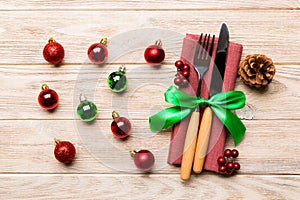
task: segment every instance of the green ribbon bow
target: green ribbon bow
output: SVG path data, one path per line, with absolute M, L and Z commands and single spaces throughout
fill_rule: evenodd
M 219 93 L 213 96 L 207 100 L 203 98 L 198 97 L 187 94 L 181 91 L 174 86 L 170 86 L 165 93 L 165 101 L 169 103 L 176 105 L 170 108 L 165 109 L 154 115 L 149 118 L 150 129 L 153 131 L 159 131 L 168 127 L 180 121 L 190 114 L 195 107 L 200 106 L 209 106 L 213 111 L 218 118 L 225 126 L 232 136 L 234 140 L 235 145 L 241 142 L 241 141 L 244 136 L 246 129 L 244 125 L 238 117 L 229 110 L 239 109 L 244 107 L 246 99 L 245 94 L 241 91 L 231 91 L 227 92 Z

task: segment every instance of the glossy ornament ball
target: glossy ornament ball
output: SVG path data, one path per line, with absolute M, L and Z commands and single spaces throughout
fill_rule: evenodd
M 231 155 L 233 158 L 237 158 L 239 154 L 238 150 L 234 149 L 231 151 Z
M 224 152 L 224 156 L 227 157 L 231 157 L 232 155 L 232 153 L 230 149 L 226 149 Z
M 236 162 L 232 165 L 234 165 L 234 170 L 238 171 L 240 168 L 240 164 Z
M 76 150 L 73 144 L 67 141 L 63 141 L 55 140 L 56 144 L 54 151 L 55 158 L 59 161 L 66 164 L 72 162 L 73 158 L 74 159 L 76 152 Z
M 111 124 L 111 130 L 114 136 L 118 138 L 123 139 L 129 136 L 132 127 L 130 122 L 127 118 L 123 117 L 120 117 L 118 113 L 114 111 L 112 114 L 113 118 L 113 120 Z
M 161 41 L 159 40 L 153 45 L 151 45 L 147 47 L 144 53 L 144 57 L 147 63 L 154 65 L 158 65 L 163 62 L 163 61 L 165 57 L 165 52 L 163 48 L 161 46 Z
M 217 161 L 220 166 L 225 166 L 227 161 L 226 158 L 225 159 L 222 155 L 221 157 L 219 157 Z
M 49 88 L 46 84 L 43 84 L 42 86 L 42 90 L 39 95 L 38 98 L 39 105 L 43 108 L 47 110 L 52 110 L 56 108 L 58 104 L 59 98 L 58 94 L 53 90 Z
M 183 61 L 179 60 L 178 59 L 175 63 L 175 66 L 179 69 L 183 68 L 184 64 Z
M 48 62 L 52 64 L 56 64 L 60 63 L 63 59 L 65 54 L 63 46 L 57 42 L 52 38 L 51 37 L 48 41 L 48 44 L 44 47 L 43 52 L 44 59 Z
M 146 150 L 141 150 L 137 152 L 135 151 L 133 151 L 134 162 L 136 166 L 139 170 L 146 171 L 150 171 L 152 168 L 155 162 L 155 160 L 154 156 L 150 151 Z
M 77 114 L 80 119 L 86 122 L 88 122 L 92 121 L 96 118 L 98 111 L 97 107 L 93 102 L 86 100 L 84 100 L 78 105 L 77 110 Z
M 126 89 L 128 82 L 127 78 L 125 74 L 125 67 L 120 67 L 119 71 L 114 72 L 109 75 L 107 79 L 107 82 L 110 89 L 114 92 L 118 93 L 124 91 Z
M 90 46 L 87 51 L 88 57 L 92 63 L 98 64 L 102 64 L 102 63 L 106 62 L 106 61 L 108 57 L 108 51 L 106 46 L 107 42 L 107 38 L 102 38 L 104 39 L 101 39 L 100 43 L 95 43 Z
M 226 166 L 221 165 L 221 167 L 220 165 L 218 169 L 219 171 L 220 172 L 225 173 L 227 169 Z

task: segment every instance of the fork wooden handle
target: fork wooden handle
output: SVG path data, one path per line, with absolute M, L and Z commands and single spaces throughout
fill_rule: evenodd
M 194 161 L 193 170 L 195 173 L 201 173 L 202 171 L 209 142 L 212 120 L 212 111 L 210 107 L 206 107 L 208 108 L 205 108 L 202 118 L 199 130 L 197 142 L 196 149 L 194 157 Z
M 200 118 L 200 113 L 198 112 L 193 112 L 190 119 L 189 123 L 185 140 L 183 156 L 182 157 L 181 169 L 181 173 L 180 175 L 182 180 L 188 180 L 190 177 L 191 172 L 192 168 L 193 162 L 196 146 L 197 137 L 199 124 Z

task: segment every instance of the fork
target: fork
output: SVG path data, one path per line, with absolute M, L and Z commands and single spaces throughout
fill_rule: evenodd
M 191 116 L 189 123 L 185 140 L 184 149 L 181 166 L 181 179 L 186 180 L 190 178 L 196 146 L 197 136 L 199 125 L 200 119 L 199 106 L 197 106 Z M 196 94 L 199 98 L 201 91 L 201 85 L 202 79 L 204 75 L 208 69 L 210 65 L 211 57 L 213 50 L 215 36 L 212 37 L 212 42 L 210 42 L 210 35 L 205 34 L 204 39 L 203 38 L 203 34 L 201 34 L 196 47 L 194 58 L 193 62 L 195 70 L 198 75 L 198 85 Z

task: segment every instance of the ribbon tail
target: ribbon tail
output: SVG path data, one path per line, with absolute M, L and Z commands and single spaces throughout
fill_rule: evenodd
M 153 132 L 162 130 L 172 125 L 177 123 L 183 119 L 187 116 L 188 116 L 192 109 L 187 108 L 183 108 L 179 106 L 175 106 L 175 107 L 168 108 L 163 110 L 156 114 L 150 117 L 149 118 L 149 122 L 151 131 L 153 131 Z
M 212 108 L 214 112 L 219 119 L 225 126 L 229 132 L 232 136 L 236 147 L 242 140 L 245 134 L 246 128 L 239 118 L 233 113 L 230 111 L 218 106 L 217 107 L 213 106 L 212 107 Z

